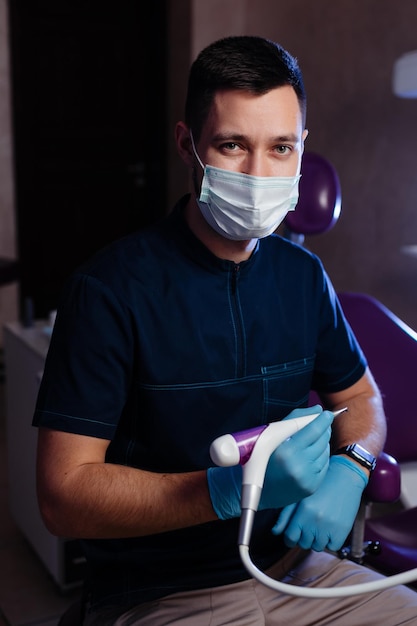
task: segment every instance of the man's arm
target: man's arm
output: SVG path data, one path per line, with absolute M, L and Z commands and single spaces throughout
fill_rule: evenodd
M 154 534 L 220 519 L 240 516 L 241 486 L 242 477 L 240 466 L 212 468 L 208 481 L 206 471 L 177 474 L 160 474 L 104 462 L 109 441 L 41 428 L 39 433 L 38 456 L 38 497 L 42 515 L 49 530 L 54 534 L 74 537 L 97 538 L 124 537 Z M 260 508 L 279 508 L 315 492 L 326 475 L 328 464 L 330 431 L 333 415 L 325 410 L 317 418 L 278 447 L 269 458 Z M 311 410 L 303 408 L 292 412 L 298 416 Z
M 217 519 L 210 500 L 205 471 L 176 474 L 160 474 L 104 462 L 109 441 L 101 439 L 40 428 L 38 438 L 37 483 L 39 505 L 45 523 L 50 532 L 59 536 L 90 538 L 115 538 L 153 534 L 211 521 Z
M 376 457 L 382 451 L 386 436 L 386 421 L 380 392 L 369 369 L 365 373 L 358 382 L 343 391 L 325 395 L 321 398 L 325 407 L 333 410 L 347 406 L 349 410 L 333 421 L 333 446 L 334 450 L 352 443 L 358 443 Z

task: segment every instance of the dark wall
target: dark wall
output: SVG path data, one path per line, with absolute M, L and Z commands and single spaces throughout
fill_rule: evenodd
M 21 307 L 27 298 L 33 299 L 35 315 L 40 318 L 56 307 L 63 281 L 73 269 L 97 250 L 112 240 L 152 222 L 166 212 L 165 184 L 166 52 L 165 3 L 159 0 L 146 8 L 135 0 L 86 0 L 82 2 L 57 2 L 53 0 L 13 0 L 10 4 L 10 23 L 18 243 Z

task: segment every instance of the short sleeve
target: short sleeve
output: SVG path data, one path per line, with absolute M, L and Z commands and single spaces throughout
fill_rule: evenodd
M 108 439 L 113 437 L 125 403 L 132 373 L 133 351 L 132 331 L 127 307 L 119 302 L 109 287 L 93 277 L 77 273 L 67 282 L 58 311 L 39 392 L 33 422 L 34 426 L 44 426 L 73 433 Z

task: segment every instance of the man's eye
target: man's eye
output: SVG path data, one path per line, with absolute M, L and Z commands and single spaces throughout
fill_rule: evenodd
M 281 146 L 277 146 L 276 151 L 280 154 L 286 154 L 291 151 L 291 150 L 290 146 L 286 145 L 279 145 Z

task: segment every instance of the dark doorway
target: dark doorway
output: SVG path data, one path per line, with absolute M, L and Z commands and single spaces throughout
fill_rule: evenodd
M 159 0 L 147 4 L 134 0 L 9 0 L 11 47 L 16 197 L 21 307 L 28 298 L 32 299 L 36 317 L 41 318 L 56 307 L 63 281 L 74 268 L 108 242 L 151 223 L 166 213 L 166 194 L 165 190 L 166 48 L 165 1 Z

